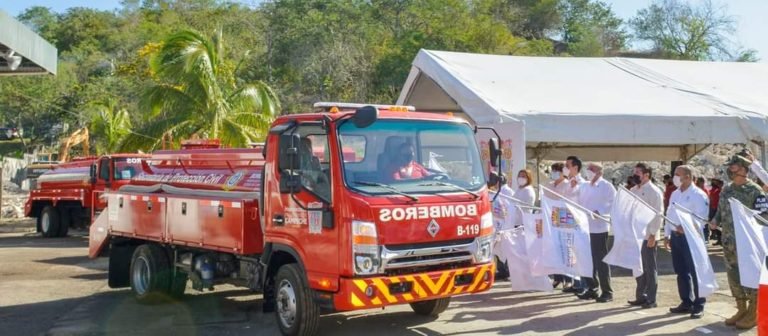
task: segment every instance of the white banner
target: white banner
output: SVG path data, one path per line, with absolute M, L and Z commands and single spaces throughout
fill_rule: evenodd
M 656 218 L 657 214 L 652 209 L 645 205 L 624 188 L 619 188 L 614 201 L 611 216 L 612 225 L 614 238 L 613 247 L 603 260 L 608 264 L 617 266 L 632 270 L 633 276 L 638 277 L 643 274 L 641 251 L 645 230 L 649 223 Z
M 768 230 L 757 223 L 754 210 L 749 209 L 736 199 L 731 198 L 729 201 L 731 208 L 734 225 L 737 250 L 737 258 L 739 266 L 740 280 L 742 286 L 755 289 L 759 288 L 761 273 L 768 249 L 765 239 L 765 235 Z
M 501 238 L 500 243 L 503 253 L 506 257 L 510 274 L 509 279 L 512 290 L 517 291 L 540 291 L 551 292 L 553 289 L 551 280 L 547 275 L 535 276 L 530 272 L 531 266 L 531 262 L 526 248 L 525 239 L 525 233 L 519 229 L 518 230 L 504 231 L 500 234 Z
M 558 274 L 560 270 L 550 267 L 545 267 L 542 262 L 542 258 L 544 249 L 549 246 L 548 242 L 552 239 L 552 233 L 551 226 L 544 221 L 541 213 L 532 214 L 525 212 L 522 217 L 523 226 L 526 233 L 531 233 L 525 235 L 525 242 L 531 266 L 531 273 L 535 276 L 546 276 L 552 274 Z
M 706 298 L 715 292 L 719 287 L 716 282 L 714 271 L 706 249 L 702 235 L 703 227 L 696 224 L 696 220 L 691 214 L 684 210 L 679 208 L 674 204 L 670 204 L 667 215 L 672 220 L 683 227 L 685 235 L 692 257 L 698 281 L 699 291 L 698 296 Z
M 551 235 L 544 237 L 539 266 L 546 269 L 557 270 L 551 274 L 568 274 L 585 277 L 592 277 L 593 269 L 589 231 L 588 214 L 579 208 L 565 201 L 552 199 L 546 196 L 546 192 L 541 194 L 541 204 L 544 222 L 545 230 L 549 230 Z

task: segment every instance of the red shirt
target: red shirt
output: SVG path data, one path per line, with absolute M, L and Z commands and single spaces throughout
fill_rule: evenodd
M 677 188 L 674 184 L 670 183 L 666 185 L 664 193 L 664 206 L 665 212 L 667 208 L 668 208 L 671 195 Z
M 714 187 L 710 189 L 709 194 L 709 204 L 711 209 L 717 209 L 718 207 L 721 189 L 718 187 Z
M 396 167 L 391 175 L 393 180 L 412 179 L 417 179 L 425 177 L 431 174 L 425 168 L 414 160 L 411 163 L 403 167 Z

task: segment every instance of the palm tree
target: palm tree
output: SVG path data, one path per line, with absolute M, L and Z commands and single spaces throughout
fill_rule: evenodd
M 90 125 L 91 133 L 95 141 L 96 152 L 99 154 L 113 153 L 119 150 L 119 147 L 126 138 L 131 132 L 132 125 L 128 111 L 124 108 L 119 108 L 116 101 L 112 99 L 108 99 L 103 101 L 90 104 L 91 116 Z
M 262 81 L 243 83 L 236 75 L 243 61 L 236 64 L 224 59 L 221 31 L 209 40 L 195 31 L 185 30 L 169 36 L 150 59 L 150 71 L 154 74 L 157 84 L 149 88 L 142 98 L 142 107 L 150 117 L 140 134 L 131 135 L 123 148 L 157 148 L 164 137 L 169 136 L 177 141 L 196 136 L 221 139 L 223 145 L 237 147 L 245 146 L 249 143 L 264 138 L 272 121 L 280 109 L 278 98 L 272 89 Z

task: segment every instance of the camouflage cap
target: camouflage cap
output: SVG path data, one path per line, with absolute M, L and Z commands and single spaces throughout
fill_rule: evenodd
M 748 149 L 743 149 L 743 150 L 736 154 L 731 157 L 726 163 L 726 165 L 730 166 L 731 165 L 737 164 L 746 168 L 749 168 L 752 163 L 752 162 L 748 157 L 750 153 Z

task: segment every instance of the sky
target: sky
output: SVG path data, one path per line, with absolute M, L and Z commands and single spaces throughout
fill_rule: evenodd
M 761 62 L 768 62 L 768 40 L 765 36 L 768 31 L 768 21 L 764 17 L 768 10 L 768 0 L 712 0 L 717 4 L 727 4 L 728 11 L 738 22 L 737 31 L 734 41 L 743 47 L 757 50 Z M 120 0 L 27 0 L 23 1 L 2 1 L 0 9 L 14 16 L 20 13 L 26 8 L 36 5 L 49 7 L 58 12 L 62 12 L 71 7 L 89 7 L 104 10 L 111 10 L 120 7 Z M 601 0 L 611 5 L 614 11 L 621 18 L 628 19 L 635 15 L 638 10 L 648 6 L 653 0 Z M 691 2 L 706 1 L 704 0 L 686 0 Z M 254 3 L 254 0 L 242 2 Z

